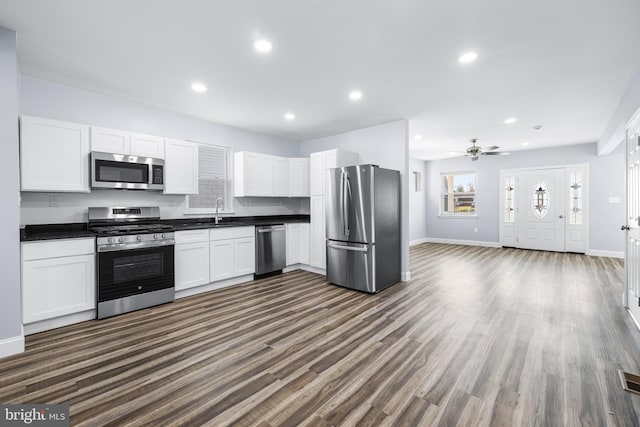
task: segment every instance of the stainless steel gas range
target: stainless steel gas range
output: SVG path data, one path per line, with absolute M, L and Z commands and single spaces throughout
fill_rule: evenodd
M 96 246 L 97 258 L 97 314 L 99 319 L 173 301 L 175 296 L 174 279 L 174 234 L 171 226 L 159 223 L 160 216 L 159 207 L 97 207 L 89 209 L 89 228 L 97 234 Z

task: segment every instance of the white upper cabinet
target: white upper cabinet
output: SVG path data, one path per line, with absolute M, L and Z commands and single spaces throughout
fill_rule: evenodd
M 294 197 L 309 197 L 309 158 L 289 158 L 289 196 Z
M 198 194 L 198 148 L 197 144 L 186 141 L 170 139 L 166 139 L 165 144 L 165 152 L 166 156 L 164 168 L 165 168 L 165 181 L 164 194 Z
M 96 127 L 91 126 L 91 150 L 95 151 L 122 154 L 126 154 L 143 157 L 149 157 L 165 159 L 164 138 L 111 129 Z
M 134 156 L 157 158 L 158 159 L 165 159 L 165 142 L 164 138 L 134 133 L 131 134 L 130 150 L 130 154 Z
M 21 191 L 89 192 L 89 153 L 90 149 L 89 138 L 89 127 L 79 124 L 26 116 L 22 116 L 20 123 L 20 151 Z
M 277 197 L 288 197 L 290 194 L 290 181 L 289 170 L 290 164 L 288 158 L 278 157 L 273 157 L 273 176 L 274 176 L 273 180 L 274 186 L 273 191 L 273 195 Z
M 326 175 L 325 171 L 329 169 L 354 165 L 358 164 L 358 154 L 337 149 L 320 152 L 310 154 L 309 178 L 310 186 L 310 195 L 314 196 L 325 195 L 324 185 L 325 186 Z
M 91 151 L 103 152 L 121 154 L 130 154 L 130 146 L 131 140 L 129 132 L 111 129 L 95 127 L 91 126 Z
M 259 157 L 258 169 L 259 187 L 259 196 L 274 196 L 274 158 L 270 155 L 260 154 Z
M 244 197 L 248 196 L 269 197 L 274 196 L 274 156 L 248 152 L 238 152 L 234 154 L 234 193 L 235 197 Z

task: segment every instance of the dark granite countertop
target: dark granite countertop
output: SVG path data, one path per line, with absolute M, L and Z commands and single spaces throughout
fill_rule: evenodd
M 176 231 L 183 230 L 212 228 L 236 226 L 269 225 L 273 224 L 294 223 L 310 223 L 310 215 L 272 215 L 270 216 L 222 217 L 221 222 L 216 225 L 214 219 L 209 217 L 172 219 L 168 219 L 160 220 L 161 223 L 171 225 Z M 63 224 L 54 224 L 28 225 L 20 230 L 20 241 L 32 241 L 90 237 L 96 237 L 95 233 L 89 231 L 86 223 L 67 223 Z
M 96 234 L 88 230 L 86 223 L 67 223 L 63 224 L 54 224 L 32 225 L 28 225 L 20 230 L 20 241 L 36 241 L 43 240 L 66 239 L 72 238 L 95 237 Z

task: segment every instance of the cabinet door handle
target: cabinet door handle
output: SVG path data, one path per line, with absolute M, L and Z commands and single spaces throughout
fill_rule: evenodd
M 630 230 L 630 226 L 628 225 L 622 225 L 621 228 L 622 231 L 628 230 L 626 231 Z

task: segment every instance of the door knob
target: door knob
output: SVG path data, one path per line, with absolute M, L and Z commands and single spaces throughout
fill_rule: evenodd
M 627 225 L 622 225 L 621 228 L 622 231 L 629 230 L 630 230 L 630 227 Z
M 564 215 L 559 215 L 559 219 L 563 219 L 564 217 Z

